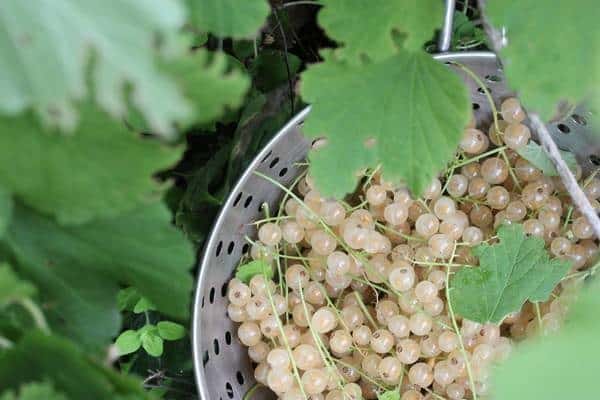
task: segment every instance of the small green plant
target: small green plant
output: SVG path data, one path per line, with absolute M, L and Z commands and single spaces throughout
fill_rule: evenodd
M 169 321 L 161 321 L 155 324 L 150 323 L 149 312 L 157 309 L 146 297 L 140 295 L 135 288 L 131 287 L 119 291 L 118 300 L 121 311 L 131 311 L 136 314 L 144 314 L 146 318 L 146 322 L 143 326 L 136 330 L 130 329 L 123 331 L 117 338 L 115 342 L 119 355 L 124 355 L 136 352 L 141 346 L 150 356 L 159 357 L 163 354 L 163 340 L 173 341 L 181 339 L 185 336 L 185 327 L 177 323 Z

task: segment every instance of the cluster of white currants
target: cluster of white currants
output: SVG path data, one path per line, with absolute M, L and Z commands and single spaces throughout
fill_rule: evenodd
M 278 272 L 274 281 L 257 274 L 247 284 L 232 278 L 228 292 L 228 316 L 240 324 L 237 337 L 248 349 L 249 358 L 256 364 L 255 378 L 285 400 L 308 399 L 375 399 L 379 393 L 392 389 L 400 390 L 403 400 L 443 398 L 455 400 L 488 395 L 490 366 L 508 356 L 515 341 L 542 331 L 546 333 L 557 330 L 566 311 L 562 295 L 573 281 L 563 280 L 549 302 L 536 305 L 526 303 L 521 311 L 508 316 L 500 325 L 476 323 L 454 315 L 448 305 L 447 278 L 463 265 L 477 266 L 478 262 L 470 250 L 483 241 L 495 241 L 495 231 L 501 223 L 522 223 L 527 234 L 542 237 L 553 255 L 573 260 L 573 275 L 590 266 L 599 249 L 587 220 L 574 210 L 559 180 L 544 175 L 514 150 L 529 143 L 530 131 L 523 123 L 525 115 L 517 99 L 510 98 L 500 105 L 503 119 L 489 129 L 489 136 L 471 125 L 466 130 L 456 159 L 439 179 L 435 179 L 418 200 L 406 189 L 386 183 L 377 172 L 368 173 L 360 189 L 342 202 L 321 197 L 308 175 L 299 181 L 294 196 L 285 195 L 282 214 L 262 221 L 250 257 L 263 260 Z M 582 182 L 586 194 L 597 208 L 600 195 L 600 180 L 593 177 Z M 496 146 L 489 151 L 490 141 Z

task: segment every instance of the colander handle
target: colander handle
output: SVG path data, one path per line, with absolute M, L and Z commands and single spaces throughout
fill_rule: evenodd
M 444 19 L 441 33 L 438 44 L 439 50 L 441 52 L 446 52 L 450 49 L 452 37 L 453 23 L 453 17 L 455 9 L 455 0 L 445 0 L 446 5 Z

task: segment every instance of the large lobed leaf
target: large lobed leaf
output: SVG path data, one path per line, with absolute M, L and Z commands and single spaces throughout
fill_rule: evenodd
M 81 106 L 81 122 L 74 135 L 62 135 L 56 132 L 45 132 L 41 124 L 29 112 L 14 118 L 0 118 L 0 186 L 13 192 L 29 205 L 44 213 L 53 215 L 62 223 L 83 223 L 95 217 L 114 216 L 133 209 L 139 205 L 153 202 L 160 198 L 161 186 L 152 176 L 156 171 L 170 166 L 178 160 L 184 149 L 165 145 L 156 140 L 145 139 L 128 131 L 121 122 L 115 121 L 88 102 Z
M 455 274 L 450 283 L 451 294 L 450 299 L 456 313 L 467 319 L 483 323 L 487 322 L 500 323 L 509 313 L 519 310 L 526 300 L 538 302 L 547 300 L 551 292 L 570 268 L 570 262 L 550 258 L 544 247 L 544 241 L 538 237 L 526 237 L 520 224 L 501 226 L 498 230 L 499 243 L 492 245 L 485 243 L 473 248 L 473 254 L 479 258 L 480 267 L 466 267 Z
M 432 37 L 435 29 L 441 25 L 443 17 L 443 2 L 436 0 L 406 0 L 400 1 L 378 0 L 371 1 L 357 0 L 324 0 L 318 19 L 319 23 L 333 39 L 342 43 L 343 47 L 337 51 L 339 57 L 350 60 L 359 61 L 364 55 L 373 60 L 381 60 L 397 52 L 396 42 L 402 41 L 402 46 L 410 50 L 417 50 L 422 48 L 424 42 Z M 394 39 L 394 34 L 401 37 Z
M 164 2 L 158 8 L 153 0 L 58 0 L 54 1 L 40 0 L 4 0 L 0 4 L 0 58 L 4 61 L 0 70 L 0 112 L 14 115 L 32 106 L 46 122 L 71 131 L 76 125 L 78 117 L 72 100 L 83 98 L 88 90 L 86 83 L 86 67 L 93 53 L 93 68 L 91 72 L 95 97 L 102 107 L 116 117 L 126 115 L 125 84 L 132 84 L 132 102 L 140 109 L 155 131 L 168 135 L 175 133 L 171 123 L 191 117 L 189 106 L 170 77 L 162 72 L 156 63 L 156 34 L 161 34 L 169 47 L 174 47 L 170 40 L 175 36 L 185 21 L 185 9 L 179 0 Z
M 270 10 L 269 3 L 265 0 L 186 0 L 190 10 L 192 23 L 200 30 L 210 32 L 218 36 L 239 38 L 242 37 L 252 37 L 256 35 L 259 29 L 265 22 L 266 18 L 269 14 Z
M 69 400 L 61 393 L 56 391 L 51 383 L 45 382 L 41 383 L 35 382 L 20 385 L 18 396 L 12 390 L 3 392 L 0 396 L 0 400 Z
M 600 330 L 600 320 L 596 317 L 600 304 L 600 288 L 597 282 L 593 282 L 584 290 L 578 303 L 574 305 L 568 317 L 567 324 L 557 335 L 523 344 L 508 361 L 499 366 L 494 373 L 493 398 L 500 400 L 563 399 L 590 399 L 597 398 L 598 387 L 597 380 L 597 361 L 600 357 L 600 342 L 597 337 Z
M 17 272 L 40 288 L 40 295 L 53 328 L 90 346 L 106 344 L 118 331 L 120 323 L 116 300 L 119 284 L 133 285 L 162 312 L 180 318 L 188 316 L 192 279 L 188 272 L 194 259 L 191 247 L 171 224 L 171 215 L 161 203 L 146 206 L 114 218 L 99 219 L 83 225 L 66 227 L 58 225 L 51 219 L 38 214 L 22 206 L 16 207 L 13 221 L 7 233 L 6 240 L 19 263 Z
M 184 57 L 173 61 L 165 66 L 166 71 L 170 72 L 177 81 L 184 95 L 190 100 L 194 115 L 193 123 L 207 123 L 221 116 L 226 107 L 231 108 L 236 108 L 241 105 L 245 94 L 250 86 L 250 79 L 238 69 L 229 70 L 228 57 L 225 53 L 211 53 L 204 49 L 199 49 Z
M 311 171 L 320 190 L 327 196 L 342 196 L 354 189 L 357 175 L 362 169 L 381 163 L 384 178 L 397 182 L 403 179 L 418 196 L 454 154 L 470 115 L 470 101 L 465 86 L 459 77 L 446 66 L 432 59 L 430 55 L 420 51 L 413 52 L 403 51 L 380 62 L 357 66 L 335 61 L 331 56 L 323 63 L 312 66 L 303 74 L 302 93 L 305 99 L 314 105 L 303 131 L 312 137 L 327 136 L 328 144 L 310 155 Z
M 507 31 L 508 46 L 501 50 L 505 73 L 512 88 L 518 90 L 525 105 L 529 108 L 540 113 L 545 119 L 549 119 L 556 110 L 558 102 L 565 99 L 575 103 L 592 94 L 600 96 L 597 88 L 600 83 L 600 25 L 598 21 L 600 14 L 598 4 L 595 0 L 576 0 L 567 2 L 559 0 L 523 0 L 518 2 L 506 0 L 487 1 L 486 14 L 496 27 L 505 27 Z
M 144 393 L 141 382 L 131 377 L 123 376 L 94 360 L 71 342 L 57 335 L 46 335 L 35 331 L 26 334 L 13 348 L 0 352 L 0 389 L 15 389 L 28 382 L 44 380 L 51 382 L 56 390 L 67 395 L 71 399 L 81 399 L 98 400 L 115 399 L 119 396 L 132 395 L 139 399 L 149 398 Z

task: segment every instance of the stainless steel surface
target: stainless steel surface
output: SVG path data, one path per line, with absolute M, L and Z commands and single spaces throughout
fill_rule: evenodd
M 439 51 L 443 53 L 448 51 L 451 45 L 453 24 L 453 19 L 455 8 L 455 0 L 445 0 L 445 11 L 443 24 L 438 44 Z
M 236 338 L 237 325 L 227 318 L 226 286 L 234 271 L 242 254 L 250 249 L 244 236 L 254 237 L 257 231 L 249 223 L 262 217 L 261 204 L 266 201 L 272 210 L 277 209 L 281 191 L 253 173 L 259 171 L 287 185 L 296 177 L 300 170 L 294 163 L 304 160 L 311 144 L 300 134 L 300 126 L 311 110 L 306 108 L 293 118 L 260 153 L 240 178 L 223 207 L 206 244 L 201 262 L 194 307 L 192 340 L 197 384 L 202 400 L 240 399 L 254 385 L 253 370 L 245 349 Z M 548 125 L 559 147 L 575 152 L 587 171 L 594 166 L 592 157 L 600 155 L 600 143 L 592 138 L 589 124 L 590 114 L 581 109 L 577 109 L 562 122 Z M 477 74 L 488 88 L 498 108 L 501 101 L 511 94 L 504 83 L 504 75 L 495 54 L 488 52 L 441 53 L 433 57 L 442 62 L 455 61 L 466 66 Z M 471 95 L 474 113 L 479 124 L 488 125 L 492 119 L 492 110 L 481 88 L 456 67 L 448 65 L 464 78 Z M 264 390 L 254 398 L 265 399 L 275 398 L 268 391 Z

